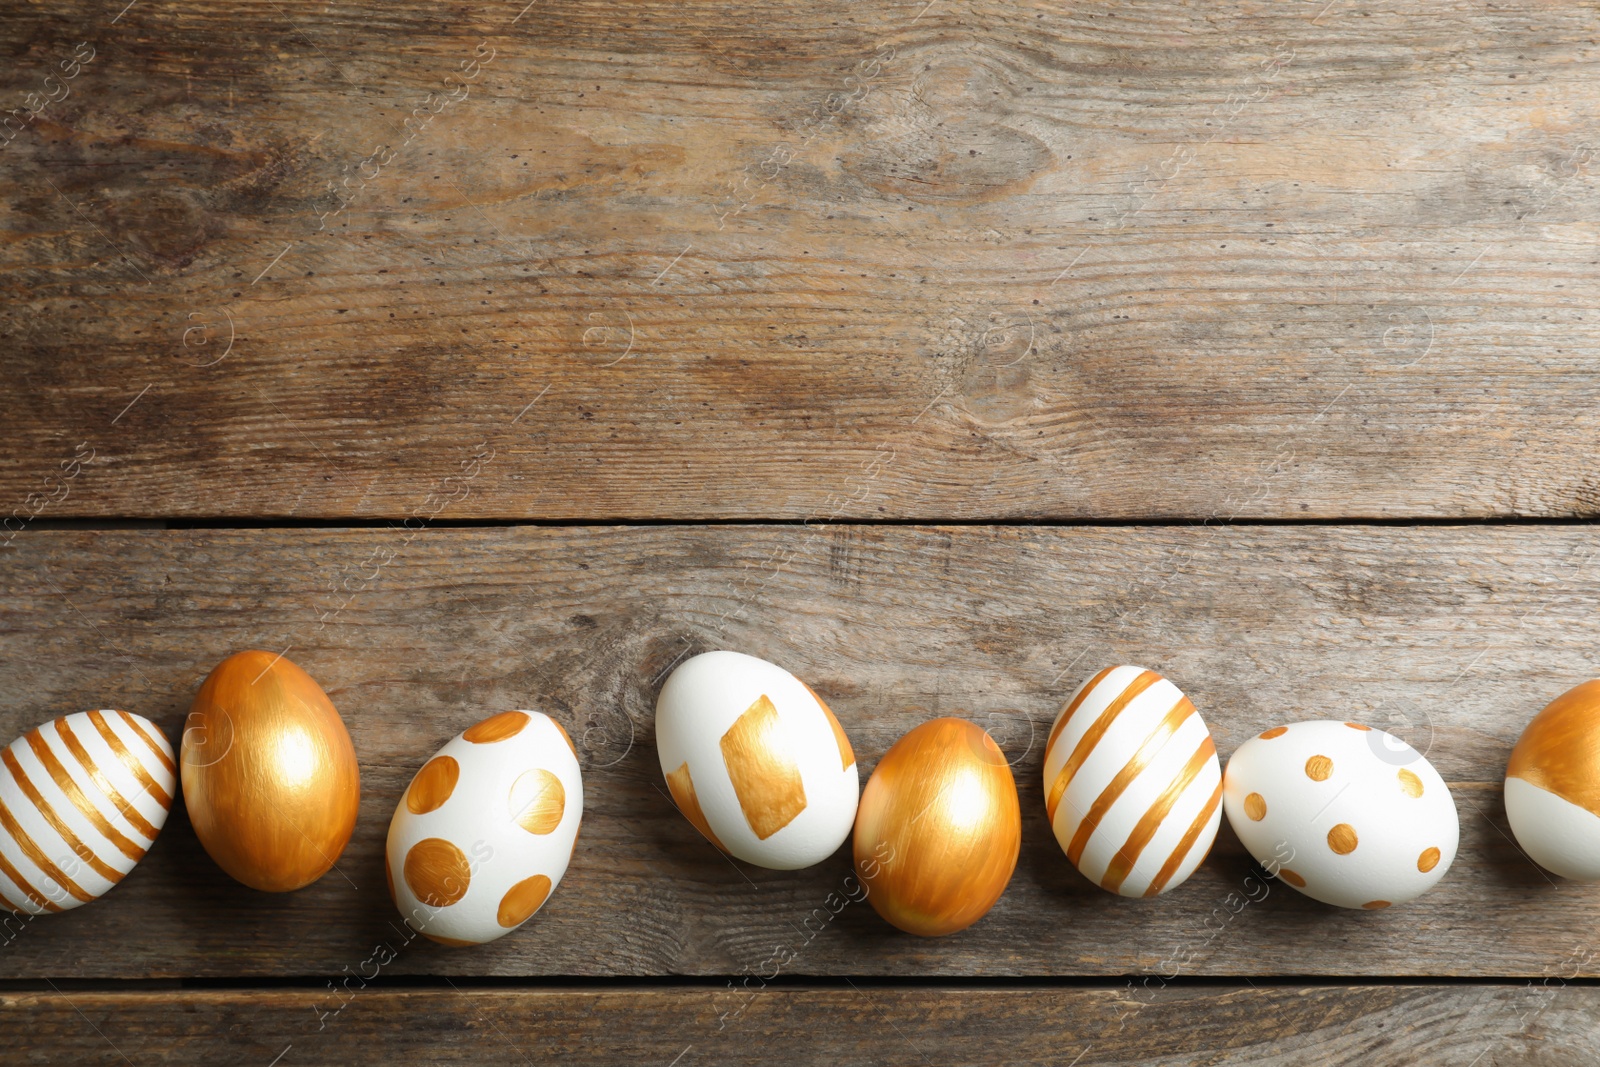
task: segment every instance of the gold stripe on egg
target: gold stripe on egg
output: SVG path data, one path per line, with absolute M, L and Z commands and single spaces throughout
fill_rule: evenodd
M 700 833 L 716 847 L 723 852 L 727 851 L 711 828 L 698 801 L 688 764 L 684 762 L 678 769 L 667 774 L 666 778 L 673 801 L 682 813 Z
M 785 750 L 787 738 L 774 703 L 764 694 L 747 708 L 721 738 L 720 747 L 735 794 L 748 823 L 759 839 L 765 840 L 780 831 L 805 809 L 807 800 L 799 769 Z
M 1053 825 L 1059 803 L 1071 779 L 1090 755 L 1116 718 L 1136 697 L 1163 678 L 1155 672 L 1146 670 L 1137 676 L 1103 711 L 1080 739 L 1068 759 L 1057 774 L 1046 800 L 1048 818 Z M 1083 696 L 1088 693 L 1091 687 L 1085 689 Z
M 1091 679 L 1088 684 L 1081 688 L 1063 712 L 1059 715 L 1045 746 L 1046 753 L 1055 743 L 1056 739 L 1088 696 L 1094 692 L 1109 673 L 1117 668 L 1114 666 L 1104 668 Z
M 15 782 L 28 799 L 74 853 L 105 879 L 115 885 L 124 876 L 104 862 L 91 847 L 85 844 L 55 810 L 48 800 L 28 777 L 10 747 L 0 750 L 0 757 Z
M 846 770 L 856 761 L 852 746 L 841 725 L 825 701 L 803 681 L 801 684 L 819 705 L 830 724 L 841 758 L 841 770 Z
M 0 871 L 23 891 L 30 901 L 45 911 L 54 913 L 64 911 L 63 907 L 46 897 L 35 889 L 7 859 L 0 849 Z
M 56 721 L 55 726 L 64 743 L 80 765 L 90 776 L 123 817 L 127 819 L 138 832 L 153 842 L 158 834 L 157 828 L 150 824 L 134 806 L 122 796 L 101 770 L 73 732 L 66 719 Z
M 1139 748 L 1098 796 L 1078 826 L 1067 850 L 1068 859 L 1077 866 L 1090 838 L 1106 813 L 1132 782 L 1156 756 L 1187 719 L 1195 713 L 1195 708 L 1187 697 L 1181 697 L 1146 738 Z
M 149 748 L 161 764 L 168 772 L 176 777 L 178 773 L 177 767 L 169 755 L 144 727 L 142 723 L 128 712 L 119 710 L 117 714 L 129 725 Z
M 1113 857 L 1101 881 L 1102 887 L 1114 893 L 1118 890 L 1180 797 L 1215 755 L 1214 743 L 1208 733 L 1182 770 L 1158 796 L 1135 826 L 1124 844 Z
M 89 902 L 94 898 L 56 866 L 20 824 L 4 802 L 0 799 L 0 824 L 27 856 L 44 874 L 82 902 Z
M 95 804 L 83 792 L 60 761 L 40 732 L 36 730 L 26 735 L 25 739 L 58 788 L 65 794 L 79 812 L 126 857 L 136 863 L 147 851 L 115 828 Z
M 1180 867 L 1215 813 L 1222 797 L 1222 783 L 1220 779 L 1207 802 L 1178 843 L 1145 892 L 1145 897 L 1153 897 L 1161 892 Z
M 147 791 L 153 795 L 164 809 L 170 809 L 172 797 L 153 777 L 143 762 L 127 745 L 98 711 L 88 711 L 88 718 L 112 751 Z

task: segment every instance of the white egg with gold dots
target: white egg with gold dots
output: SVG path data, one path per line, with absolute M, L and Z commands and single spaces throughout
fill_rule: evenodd
M 425 936 L 446 945 L 473 945 L 495 940 L 526 922 L 545 903 L 565 874 L 576 845 L 583 808 L 582 774 L 570 737 L 557 721 L 537 711 L 511 710 L 486 718 L 449 741 L 416 773 L 396 807 L 386 841 L 386 872 L 393 901 L 410 926 Z
M 1425 756 L 1397 736 L 1358 723 L 1327 720 L 1276 726 L 1241 744 L 1229 760 L 1224 776 L 1224 805 L 1230 824 L 1249 853 L 1270 872 L 1308 897 L 1340 907 L 1379 910 L 1414 899 L 1434 886 L 1444 875 L 1457 855 L 1459 819 L 1446 783 Z

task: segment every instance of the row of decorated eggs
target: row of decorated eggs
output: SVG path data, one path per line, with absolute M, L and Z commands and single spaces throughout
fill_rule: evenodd
M 1067 857 L 1088 880 L 1123 896 L 1152 897 L 1181 885 L 1205 859 L 1225 815 L 1248 852 L 1272 875 L 1318 901 L 1347 908 L 1382 909 L 1417 897 L 1442 879 L 1457 854 L 1460 824 L 1448 787 L 1424 755 L 1392 734 L 1349 721 L 1308 721 L 1274 727 L 1239 746 L 1222 772 L 1211 735 L 1193 704 L 1173 683 L 1151 670 L 1121 665 L 1100 671 L 1080 686 L 1055 719 L 1046 744 L 1042 780 L 1048 823 Z M 915 727 L 886 752 L 858 799 L 853 749 L 833 713 L 812 690 L 779 666 L 733 652 L 712 652 L 687 661 L 666 681 L 657 703 L 658 752 L 671 797 L 689 821 L 715 846 L 738 859 L 776 869 L 804 867 L 831 855 L 854 830 L 853 859 L 873 905 L 891 923 L 916 934 L 937 935 L 960 930 L 987 913 L 1006 888 L 1020 851 L 1020 809 L 1008 761 L 984 730 L 958 719 L 937 719 Z M 1505 787 L 1508 816 L 1518 840 L 1535 860 L 1569 878 L 1600 877 L 1600 687 L 1598 680 L 1567 693 L 1533 720 L 1512 754 Z
M 1046 815 L 1064 854 L 1088 880 L 1124 896 L 1151 897 L 1184 883 L 1209 852 L 1225 811 L 1248 851 L 1284 881 L 1317 900 L 1348 907 L 1378 908 L 1413 898 L 1441 878 L 1455 856 L 1459 824 L 1447 788 L 1425 757 L 1389 734 L 1350 723 L 1307 722 L 1275 728 L 1239 747 L 1223 775 L 1211 735 L 1191 701 L 1171 682 L 1153 671 L 1122 665 L 1101 671 L 1079 687 L 1058 716 L 1048 736 L 1042 770 Z M 658 753 L 671 795 L 683 814 L 714 845 L 739 859 L 778 870 L 807 866 L 831 855 L 854 829 L 853 857 L 872 904 L 890 923 L 916 934 L 937 935 L 960 930 L 985 914 L 1004 892 L 1020 852 L 1020 806 L 1008 763 L 987 732 L 958 718 L 927 721 L 904 736 L 882 758 L 859 799 L 852 747 L 833 713 L 808 686 L 773 664 L 733 652 L 713 652 L 689 660 L 669 677 L 656 704 Z
M 227 658 L 208 675 L 196 695 L 177 755 L 154 722 L 126 711 L 95 710 L 44 723 L 0 751 L 8 773 L 0 777 L 0 904 L 15 912 L 38 914 L 68 910 L 101 896 L 130 871 L 163 827 L 180 783 L 196 836 L 221 869 L 244 884 L 263 891 L 289 891 L 312 883 L 334 866 L 353 833 L 359 804 L 359 769 L 348 731 L 327 695 L 309 675 L 283 656 L 249 650 Z M 425 936 L 446 944 L 478 944 L 503 935 L 532 916 L 564 874 L 576 843 L 584 796 L 576 752 L 561 725 L 537 711 L 506 711 L 479 723 L 451 740 L 415 774 L 392 815 L 385 861 L 391 897 L 410 925 Z
M 1394 736 L 1352 722 L 1315 721 L 1276 727 L 1241 745 L 1222 774 L 1210 734 L 1193 705 L 1172 682 L 1151 671 L 1121 665 L 1098 672 L 1072 695 L 1048 734 L 1043 770 L 1046 814 L 1063 852 L 1087 879 L 1124 896 L 1153 896 L 1179 886 L 1205 859 L 1225 813 L 1246 849 L 1274 875 L 1317 900 L 1345 907 L 1380 908 L 1414 898 L 1440 880 L 1455 856 L 1460 828 L 1447 786 L 1425 757 Z M 680 811 L 717 849 L 774 870 L 803 868 L 830 856 L 854 830 L 854 864 L 877 911 L 898 927 L 924 936 L 956 932 L 984 915 L 1005 891 L 1020 852 L 1020 808 L 1009 764 L 988 733 L 962 719 L 942 718 L 920 724 L 889 749 L 861 791 L 853 748 L 833 712 L 808 686 L 775 664 L 722 650 L 694 657 L 672 672 L 657 700 L 657 748 L 669 793 Z M 251 650 L 226 658 L 201 684 L 177 758 L 156 724 L 126 711 L 89 711 L 45 723 L 0 752 L 0 902 L 21 913 L 59 912 L 96 899 L 129 872 L 161 830 L 180 781 L 198 839 L 221 868 L 247 886 L 292 891 L 330 870 L 353 833 L 359 799 L 359 771 L 345 724 L 318 684 L 283 656 Z M 457 735 L 416 773 L 392 815 L 384 862 L 392 899 L 414 929 L 443 944 L 478 944 L 500 936 L 529 919 L 560 881 L 574 851 L 584 802 L 577 754 L 564 728 L 541 712 L 503 711 Z M 1565 693 L 1533 720 L 1512 754 L 1506 781 L 1507 814 L 1518 841 L 1535 860 L 1565 877 L 1600 879 L 1600 687 L 1600 680 Z

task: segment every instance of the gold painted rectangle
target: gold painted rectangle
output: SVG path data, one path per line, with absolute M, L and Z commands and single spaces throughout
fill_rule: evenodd
M 764 693 L 739 718 L 722 737 L 720 745 L 733 786 L 747 820 L 759 839 L 765 840 L 790 823 L 806 806 L 807 801 L 799 769 L 785 748 L 787 739 L 773 702 Z

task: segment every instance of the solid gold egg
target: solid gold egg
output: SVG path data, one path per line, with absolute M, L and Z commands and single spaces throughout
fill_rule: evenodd
M 922 936 L 938 936 L 962 930 L 986 914 L 1001 896 L 1015 868 L 1020 849 L 1020 807 L 1012 773 L 1002 751 L 982 728 L 958 718 L 941 718 L 924 723 L 904 735 L 880 760 L 860 798 L 853 843 L 855 868 L 877 913 L 902 930 Z
M 219 866 L 238 881 L 264 891 L 291 891 L 317 880 L 333 866 L 353 833 L 359 804 L 359 773 L 355 753 L 342 719 L 320 686 L 293 662 L 272 653 L 251 650 L 229 656 L 208 675 L 195 698 L 184 731 L 181 748 L 181 778 L 186 807 L 198 839 Z

